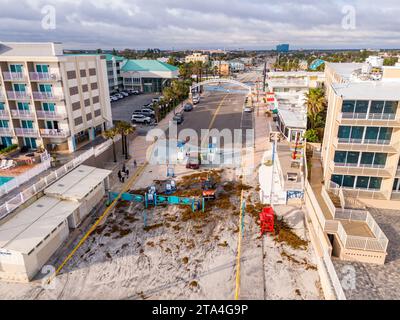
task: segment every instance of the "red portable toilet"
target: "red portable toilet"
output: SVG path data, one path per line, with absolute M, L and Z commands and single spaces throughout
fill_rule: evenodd
M 263 210 L 260 214 L 260 219 L 261 235 L 263 235 L 266 233 L 273 233 L 275 232 L 274 223 L 274 211 L 272 207 L 267 207 L 263 209 Z

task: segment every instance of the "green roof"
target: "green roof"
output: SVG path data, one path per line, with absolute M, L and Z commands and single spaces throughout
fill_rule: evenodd
M 159 60 L 128 60 L 124 66 L 122 67 L 122 71 L 126 72 L 133 71 L 149 71 L 162 72 L 169 71 L 169 72 L 178 70 L 178 68 L 172 65 L 158 61 Z

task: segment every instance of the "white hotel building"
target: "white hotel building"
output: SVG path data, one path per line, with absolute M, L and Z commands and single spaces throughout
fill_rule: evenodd
M 82 145 L 92 140 L 108 127 L 112 125 L 112 117 L 109 99 L 106 58 L 101 55 L 64 55 L 62 44 L 58 43 L 0 43 L 0 148 L 15 144 L 32 150 L 42 146 L 50 151 L 72 153 Z

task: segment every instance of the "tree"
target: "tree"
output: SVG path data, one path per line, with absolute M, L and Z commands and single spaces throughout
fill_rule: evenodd
M 319 137 L 317 131 L 318 130 L 313 129 L 308 129 L 304 135 L 304 140 L 305 138 L 307 142 L 314 143 L 318 143 L 319 141 Z
M 116 127 L 116 131 L 121 135 L 122 139 L 122 151 L 124 156 L 125 154 L 125 159 L 128 160 L 129 156 L 128 144 L 127 137 L 132 133 L 136 130 L 135 129 L 130 123 L 123 121 L 118 121 Z
M 113 144 L 113 151 L 114 161 L 116 164 L 117 160 L 116 153 L 115 142 L 115 138 L 118 134 L 118 131 L 114 128 L 107 130 L 102 133 L 103 137 L 108 140 L 112 140 Z
M 311 129 L 316 129 L 317 122 L 320 122 L 318 121 L 318 117 L 324 112 L 327 105 L 325 96 L 324 91 L 320 88 L 311 88 L 308 93 L 304 94 L 306 95 L 307 103 L 306 101 L 307 109 L 307 113 L 309 121 L 310 126 L 308 127 Z

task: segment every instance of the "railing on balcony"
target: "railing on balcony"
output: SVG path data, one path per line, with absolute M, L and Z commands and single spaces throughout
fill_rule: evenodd
M 70 132 L 69 130 L 51 129 L 40 129 L 40 133 L 42 137 L 55 138 L 64 138 L 70 136 Z
M 9 116 L 9 112 L 6 110 L 0 110 L 0 118 L 2 119 L 7 118 L 8 120 Z
M 67 114 L 65 113 L 53 111 L 49 111 L 39 110 L 35 113 L 37 113 L 37 117 L 40 119 L 56 119 L 61 120 L 66 118 L 67 116 Z
M 380 175 L 386 175 L 390 176 L 394 168 L 393 167 L 387 168 L 386 165 L 371 164 L 345 163 L 332 162 L 332 167 L 335 173 L 345 174 L 360 175 L 373 175 L 371 174 Z
M 26 77 L 24 73 L 22 72 L 3 72 L 3 77 L 5 81 L 26 81 Z
M 351 144 L 363 144 L 382 145 L 390 145 L 391 141 L 392 140 L 374 139 L 364 139 L 346 138 L 338 138 L 338 142 L 340 143 Z
M 345 112 L 341 113 L 341 118 L 344 119 L 366 120 L 398 120 L 399 118 L 398 116 L 397 118 L 395 113 L 369 113 L 348 113 Z
M 17 136 L 32 137 L 37 137 L 38 135 L 38 130 L 33 128 L 15 128 L 15 132 Z
M 36 100 L 62 100 L 62 96 L 60 95 L 55 94 L 51 92 L 33 92 L 33 98 Z
M 11 135 L 11 129 L 9 128 L 0 127 L 0 135 L 2 136 L 6 135 L 7 136 Z
M 30 94 L 26 92 L 8 91 L 7 93 L 8 99 L 13 100 L 29 100 L 31 96 Z
M 56 74 L 52 73 L 31 72 L 30 72 L 29 74 L 30 76 L 31 81 L 56 81 L 60 80 L 60 76 Z
M 30 110 L 11 110 L 12 117 L 17 118 L 30 119 L 34 117 L 34 113 Z

